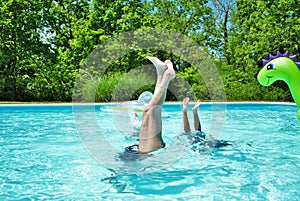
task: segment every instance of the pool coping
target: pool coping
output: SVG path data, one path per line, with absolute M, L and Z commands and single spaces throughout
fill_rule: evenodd
M 26 107 L 33 106 L 64 106 L 83 105 L 114 105 L 122 103 L 123 102 L 108 102 L 104 103 L 0 103 L 0 107 L 8 107 L 6 106 L 14 107 L 14 106 L 18 107 L 22 106 Z M 215 102 L 211 101 L 213 102 L 202 102 L 203 105 L 221 104 L 222 105 L 240 105 L 244 104 L 255 105 L 260 105 L 264 104 L 273 105 L 287 105 L 296 106 L 296 103 L 290 102 L 278 102 L 258 101 L 242 101 L 222 102 Z M 166 105 L 175 105 L 182 104 L 181 100 L 177 102 L 169 102 L 163 103 Z M 191 101 L 190 103 L 195 103 L 195 101 Z

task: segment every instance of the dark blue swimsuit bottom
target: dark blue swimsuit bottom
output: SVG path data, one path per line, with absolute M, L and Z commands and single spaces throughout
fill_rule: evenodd
M 129 146 L 125 148 L 125 152 L 129 153 L 138 154 L 139 154 L 139 151 L 133 149 L 136 147 L 138 148 L 138 145 L 132 145 L 130 146 Z M 162 147 L 160 148 L 164 148 L 165 147 L 165 143 L 162 143 Z

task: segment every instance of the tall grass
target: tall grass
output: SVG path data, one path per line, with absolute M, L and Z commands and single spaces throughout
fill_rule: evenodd
M 89 102 L 93 101 L 98 102 L 109 102 L 111 101 L 116 102 L 121 101 L 136 100 L 141 93 L 145 91 L 153 91 L 154 87 L 154 83 L 155 77 L 151 74 L 144 73 L 132 72 L 128 73 L 120 72 L 114 72 L 106 74 L 95 80 L 90 80 L 84 83 L 82 87 L 81 94 L 81 100 L 84 102 Z

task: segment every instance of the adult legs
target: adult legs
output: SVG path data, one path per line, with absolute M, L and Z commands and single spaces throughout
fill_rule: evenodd
M 155 58 L 151 57 L 149 59 L 153 62 L 157 70 L 158 77 L 154 94 L 151 100 L 144 110 L 143 114 L 141 127 L 139 140 L 139 144 L 138 151 L 141 153 L 147 153 L 153 151 L 162 147 L 163 146 L 163 142 L 161 134 L 162 128 L 162 119 L 161 114 L 162 110 L 162 106 L 165 100 L 168 86 L 171 79 L 175 77 L 175 72 L 172 64 L 169 60 L 164 63 Z

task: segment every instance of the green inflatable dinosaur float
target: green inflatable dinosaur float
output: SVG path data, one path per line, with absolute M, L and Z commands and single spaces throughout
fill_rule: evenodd
M 287 83 L 293 98 L 298 108 L 297 117 L 299 121 L 300 119 L 300 62 L 296 62 L 296 55 L 290 57 L 288 51 L 283 54 L 282 54 L 278 51 L 276 55 L 269 55 L 269 60 L 264 60 L 263 58 L 263 64 L 264 66 L 259 73 L 257 77 L 259 83 L 264 86 L 269 86 L 278 80 L 282 80 Z

